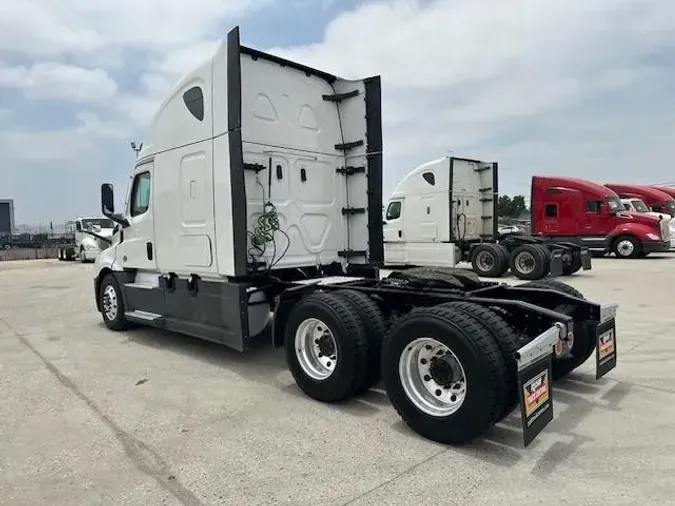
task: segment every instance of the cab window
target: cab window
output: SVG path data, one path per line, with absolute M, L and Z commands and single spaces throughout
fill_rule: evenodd
M 395 201 L 390 203 L 387 209 L 386 216 L 386 220 L 395 220 L 399 218 L 401 214 L 401 201 Z
M 586 212 L 596 214 L 600 213 L 601 205 L 601 201 L 586 201 Z
M 151 192 L 151 177 L 149 172 L 144 172 L 136 175 L 133 183 L 131 196 L 130 213 L 131 217 L 140 215 L 146 212 L 149 208 Z

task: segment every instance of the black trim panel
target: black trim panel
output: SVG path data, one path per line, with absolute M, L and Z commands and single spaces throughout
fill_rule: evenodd
M 241 85 L 240 35 L 238 27 L 229 32 L 227 38 L 227 94 L 229 158 L 232 208 L 232 234 L 234 259 L 234 270 L 232 274 L 236 277 L 244 277 L 247 273 L 247 212 L 241 128 L 242 120 Z
M 325 80 L 329 83 L 334 83 L 338 78 L 333 75 L 289 60 L 245 46 L 239 46 L 242 54 L 250 55 L 254 60 L 259 58 L 298 70 L 310 75 L 318 77 Z M 238 28 L 234 29 L 238 32 Z
M 453 214 L 454 198 L 453 194 L 454 186 L 454 157 L 450 157 L 449 160 L 449 241 L 447 242 L 454 243 L 454 231 Z
M 182 333 L 223 344 L 239 351 L 244 351 L 248 337 L 248 318 L 246 285 L 242 283 L 218 282 L 203 281 L 197 278 L 192 283 L 186 278 L 174 280 L 175 290 L 168 291 L 167 278 L 160 276 L 160 284 L 166 303 L 165 321 L 162 326 L 168 330 Z
M 379 266 L 383 265 L 384 257 L 382 215 L 383 196 L 382 192 L 383 180 L 383 161 L 382 152 L 383 148 L 382 129 L 381 80 L 378 75 L 364 80 L 365 88 L 366 128 L 367 145 L 366 149 L 367 155 L 367 181 L 368 203 L 368 218 L 369 262 Z
M 493 172 L 492 176 L 493 196 L 493 235 L 492 239 L 495 240 L 499 237 L 498 229 L 499 231 L 499 224 L 498 207 L 499 193 L 498 180 L 499 182 L 498 173 L 498 162 L 492 163 Z
M 131 285 L 125 284 L 121 286 L 124 295 L 126 311 L 140 310 L 161 315 L 166 314 L 166 304 L 164 296 L 164 291 L 161 287 L 147 288 L 141 288 Z

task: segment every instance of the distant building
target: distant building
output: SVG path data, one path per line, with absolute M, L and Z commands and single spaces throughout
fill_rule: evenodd
M 0 235 L 11 235 L 14 230 L 14 205 L 13 200 L 9 199 L 0 200 Z

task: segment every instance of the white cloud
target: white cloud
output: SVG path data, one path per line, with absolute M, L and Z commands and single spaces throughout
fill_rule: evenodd
M 1 2 L 0 7 L 0 51 L 13 52 L 41 56 L 65 53 L 90 54 L 111 46 L 163 50 L 201 41 L 225 19 L 232 19 L 265 5 L 271 0 L 200 0 L 196 2 L 181 0 L 68 0 L 22 0 L 18 2 Z
M 53 62 L 35 63 L 30 66 L 17 66 L 11 67 L 0 64 L 0 87 L 14 88 L 26 94 L 29 99 L 45 99 L 68 100 L 82 102 L 104 100 L 114 96 L 117 90 L 117 85 L 105 71 L 100 69 L 89 69 Z
M 275 54 L 350 78 L 381 74 L 383 81 L 383 117 L 385 140 L 385 185 L 389 191 L 401 176 L 412 168 L 406 163 L 420 163 L 453 150 L 455 154 L 480 156 L 503 155 L 502 166 L 524 174 L 531 170 L 526 157 L 520 162 L 505 150 L 492 149 L 470 154 L 499 132 L 507 131 L 512 121 L 538 121 L 553 113 L 582 107 L 611 93 L 634 93 L 652 82 L 665 79 L 668 70 L 643 61 L 644 57 L 675 47 L 675 2 L 662 0 L 475 0 L 471 2 L 396 0 L 368 3 L 334 19 L 326 28 L 323 41 L 307 46 L 268 49 Z M 629 115 L 637 111 L 626 111 L 625 121 L 618 120 L 623 130 L 592 149 L 595 158 L 620 170 L 630 170 L 610 146 L 634 130 Z M 574 148 L 574 143 L 567 143 L 565 159 L 579 166 L 589 147 Z M 538 142 L 538 153 L 559 153 L 554 139 Z M 646 141 L 632 145 L 634 153 L 655 149 L 658 144 Z M 561 120 L 575 126 L 575 118 L 570 115 Z M 563 171 L 568 169 L 554 161 L 553 166 Z M 595 135 L 612 125 L 602 125 Z M 526 150 L 515 150 L 524 157 Z

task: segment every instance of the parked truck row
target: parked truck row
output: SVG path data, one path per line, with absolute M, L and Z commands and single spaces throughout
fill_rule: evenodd
M 420 267 L 380 276 L 385 254 L 382 203 L 382 106 L 380 76 L 350 81 L 240 44 L 239 28 L 234 28 L 213 56 L 177 82 L 156 113 L 131 175 L 125 207 L 116 213 L 113 186 L 105 183 L 101 188 L 102 213 L 117 224 L 109 246 L 96 257 L 93 282 L 95 306 L 109 330 L 122 331 L 133 325 L 147 325 L 213 341 L 244 352 L 262 337 L 285 349 L 286 363 L 298 387 L 311 399 L 331 403 L 357 396 L 382 380 L 391 403 L 406 423 L 422 436 L 444 443 L 462 443 L 476 438 L 519 406 L 525 446 L 549 423 L 553 415 L 552 381 L 570 373 L 594 354 L 598 379 L 616 366 L 616 305 L 593 302 L 565 283 L 547 279 L 516 286 L 482 281 L 475 274 L 462 269 Z M 485 220 L 496 190 L 496 169 L 463 161 L 467 200 L 449 204 L 442 224 L 439 200 L 417 200 L 418 215 L 437 217 L 436 234 L 449 233 L 448 241 L 468 241 L 496 229 L 496 214 Z M 435 164 L 438 189 L 452 181 L 446 160 Z M 470 198 L 469 184 L 484 198 Z M 583 253 L 585 248 L 574 245 L 567 250 Z
M 658 189 L 639 185 L 602 185 L 572 177 L 533 176 L 531 187 L 531 236 L 498 233 L 497 224 L 498 179 L 497 164 L 453 157 L 446 158 L 426 163 L 407 174 L 397 186 L 387 204 L 384 224 L 385 264 L 390 267 L 428 266 L 453 266 L 462 261 L 470 262 L 474 271 L 484 277 L 502 277 L 509 269 L 519 279 L 534 280 L 550 275 L 570 275 L 582 268 L 586 270 L 591 268 L 590 254 L 601 255 L 612 253 L 621 258 L 643 258 L 654 252 L 667 252 L 675 241 L 675 222 L 672 218 L 675 207 L 675 202 L 670 195 Z

